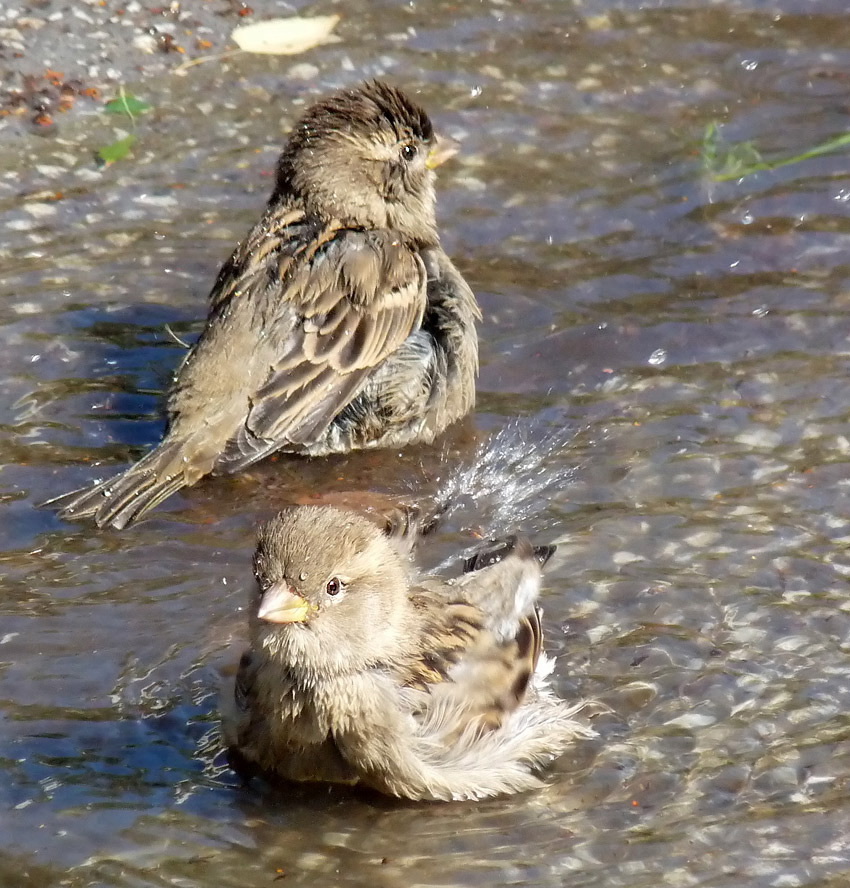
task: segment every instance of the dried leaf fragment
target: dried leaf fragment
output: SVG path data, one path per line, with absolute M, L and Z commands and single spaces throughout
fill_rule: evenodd
M 244 51 L 255 53 L 291 55 L 300 53 L 324 43 L 336 42 L 340 39 L 330 34 L 339 20 L 338 14 L 312 17 L 294 17 L 271 19 L 239 27 L 232 32 L 231 37 L 238 47 Z

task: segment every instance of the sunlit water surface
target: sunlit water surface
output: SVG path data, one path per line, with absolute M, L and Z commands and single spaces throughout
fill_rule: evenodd
M 841 886 L 850 867 L 850 616 L 848 612 L 850 240 L 848 158 L 841 151 L 726 183 L 711 183 L 700 162 L 703 133 L 715 121 L 729 143 L 753 141 L 766 158 L 792 157 L 846 130 L 850 103 L 850 44 L 845 0 L 455 2 L 407 4 L 343 3 L 342 41 L 308 55 L 319 74 L 305 81 L 299 60 L 244 57 L 136 87 L 153 103 L 134 158 L 98 171 L 90 157 L 112 132 L 98 117 L 80 118 L 51 138 L 0 147 L 0 325 L 0 460 L 0 718 L 0 885 L 90 886 L 362 885 L 713 886 Z M 479 405 L 474 419 L 431 448 L 308 463 L 282 460 L 178 495 L 142 525 L 119 534 L 61 522 L 34 503 L 121 468 L 159 439 L 161 394 L 183 352 L 173 337 L 194 337 L 217 266 L 255 218 L 268 192 L 282 130 L 314 95 L 379 74 L 417 92 L 440 128 L 463 140 L 463 154 L 439 174 L 443 240 L 479 295 L 484 314 Z M 422 554 L 434 566 L 475 538 L 520 527 L 560 546 L 543 593 L 549 646 L 558 656 L 557 687 L 566 698 L 596 700 L 590 716 L 599 736 L 559 762 L 544 792 L 474 805 L 410 805 L 323 789 L 244 787 L 224 767 L 217 736 L 216 689 L 242 643 L 254 527 L 284 503 L 349 489 L 427 499 L 449 489 L 456 505 Z

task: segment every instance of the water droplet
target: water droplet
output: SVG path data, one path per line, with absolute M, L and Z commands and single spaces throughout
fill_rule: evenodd
M 667 353 L 665 349 L 659 348 L 654 351 L 648 358 L 648 363 L 652 365 L 661 365 L 667 360 Z
M 741 223 L 745 225 L 751 225 L 754 221 L 754 217 L 752 213 L 746 210 L 741 217 Z
M 752 315 L 758 318 L 762 318 L 768 315 L 770 310 L 766 305 L 763 305 L 753 310 Z
M 303 571 L 299 574 L 299 581 L 303 582 L 307 580 L 307 573 Z
M 754 60 L 750 60 L 744 59 L 741 64 L 744 69 L 749 72 L 756 70 L 758 66 L 758 61 Z
M 475 98 L 481 95 L 483 91 L 483 87 L 476 85 L 470 91 L 470 97 Z

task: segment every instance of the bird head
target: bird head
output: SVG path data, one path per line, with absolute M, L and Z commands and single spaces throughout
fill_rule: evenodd
M 290 669 L 324 675 L 357 670 L 392 659 L 405 638 L 398 635 L 408 613 L 408 567 L 400 552 L 380 528 L 361 515 L 327 506 L 303 506 L 286 509 L 260 529 L 253 570 L 258 584 L 252 604 L 251 639 Z
M 407 242 L 430 246 L 438 241 L 435 214 L 434 168 L 456 152 L 453 142 L 436 136 L 426 112 L 399 90 L 379 81 L 371 81 L 356 89 L 342 91 L 310 107 L 295 127 L 279 161 L 277 186 L 272 202 L 279 196 L 296 195 L 304 201 L 309 212 L 323 219 L 338 219 L 348 226 L 396 230 Z

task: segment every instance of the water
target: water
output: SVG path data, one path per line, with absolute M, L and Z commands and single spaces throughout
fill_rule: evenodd
M 89 886 L 399 885 L 682 886 L 838 886 L 849 868 L 850 555 L 848 349 L 847 155 L 839 152 L 732 182 L 710 183 L 698 158 L 705 127 L 716 121 L 729 142 L 753 141 L 767 157 L 793 156 L 845 130 L 850 91 L 844 0 L 480 3 L 356 3 L 342 6 L 341 41 L 297 60 L 243 57 L 135 86 L 157 109 L 141 122 L 135 158 L 98 171 L 90 157 L 113 133 L 95 116 L 65 120 L 57 137 L 0 145 L 0 315 L 4 347 L 0 355 L 0 562 L 0 830 L 0 885 Z M 160 437 L 160 396 L 183 351 L 165 329 L 192 338 L 217 267 L 255 218 L 266 196 L 282 132 L 312 96 L 377 73 L 416 91 L 439 126 L 463 141 L 462 155 L 440 171 L 440 215 L 445 244 L 479 295 L 484 313 L 479 405 L 475 417 L 432 448 L 311 462 L 282 460 L 177 495 L 150 520 L 121 533 L 61 522 L 34 503 L 126 465 Z M 567 699 L 590 699 L 599 740 L 578 745 L 541 793 L 471 805 L 414 805 L 323 789 L 242 787 L 224 766 L 217 743 L 216 692 L 242 644 L 254 527 L 283 503 L 360 489 L 424 500 L 454 484 L 468 489 L 422 557 L 436 565 L 480 535 L 521 526 L 558 546 L 544 594 L 548 647 L 558 655 L 557 687 Z

